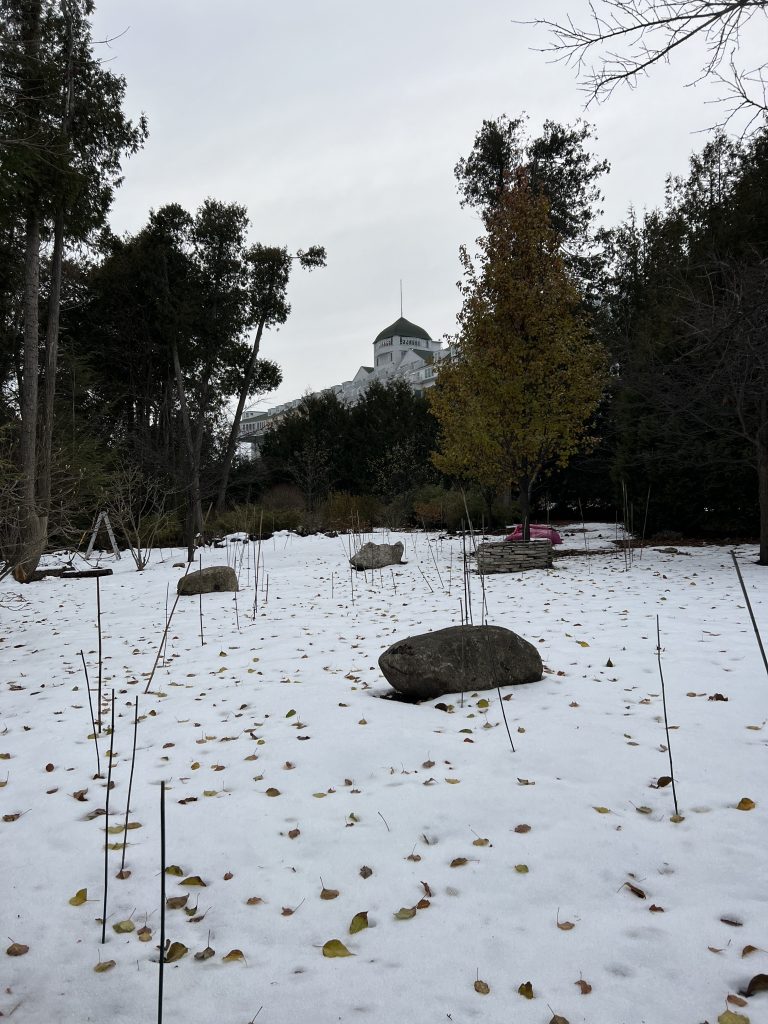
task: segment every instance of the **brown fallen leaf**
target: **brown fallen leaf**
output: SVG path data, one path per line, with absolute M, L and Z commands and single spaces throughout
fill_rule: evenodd
M 731 1004 L 741 1007 L 747 1006 L 748 1004 L 747 1000 L 740 997 L 734 994 L 730 994 L 726 997 L 726 1001 Z
M 672 782 L 672 778 L 668 776 L 663 776 L 658 778 L 656 785 L 656 788 L 663 788 L 670 785 Z
M 194 954 L 194 959 L 199 961 L 203 961 L 209 959 L 215 955 L 215 950 L 208 945 L 206 948 Z
M 556 918 L 556 922 L 558 929 L 565 931 L 569 931 L 575 928 L 575 923 L 568 921 L 559 921 L 559 907 L 558 909 Z
M 583 979 L 580 979 L 574 983 L 579 988 L 582 995 L 588 995 L 592 990 L 592 986 L 588 982 Z
M 531 826 L 527 824 L 520 824 L 514 828 L 514 832 L 520 834 L 525 834 L 531 831 Z
M 372 875 L 373 873 L 372 869 L 365 865 L 360 868 L 359 874 L 362 878 L 366 879 Z
M 533 1000 L 534 996 L 532 984 L 529 980 L 526 982 L 521 984 L 518 988 L 518 994 L 529 1000 Z
M 491 845 L 489 839 L 485 838 L 478 838 L 473 841 L 473 846 L 480 847 L 486 847 Z
M 301 833 L 299 828 L 294 828 L 289 830 L 287 834 L 290 839 L 294 839 L 298 837 Z
M 258 905 L 263 903 L 265 901 L 260 897 L 254 896 L 247 899 L 246 902 L 247 905 L 252 906 Z
M 752 945 L 746 945 L 742 950 L 741 957 L 744 958 L 759 950 L 759 947 Z
M 490 994 L 490 988 L 488 984 L 483 980 L 477 979 L 474 983 L 474 990 L 480 994 Z
M 768 974 L 761 973 L 754 976 L 750 981 L 744 994 L 749 998 L 759 992 L 768 991 Z
M 222 957 L 222 962 L 229 962 L 246 961 L 243 952 L 239 949 L 232 949 L 229 953 Z
M 464 857 L 458 857 L 453 859 L 450 863 L 450 867 L 454 868 L 457 867 L 464 866 L 468 863 L 468 859 Z
M 711 946 L 707 947 L 709 951 L 715 954 L 719 954 L 723 952 L 724 952 L 724 948 L 719 948 Z
M 569 1024 L 568 1020 L 560 1015 L 554 1014 L 548 1024 Z
M 742 797 L 736 807 L 736 809 L 743 811 L 748 811 L 754 809 L 756 805 L 755 801 L 747 797 Z
M 143 942 L 147 942 L 151 940 L 152 936 L 152 932 L 150 928 L 145 925 L 138 929 L 136 933 L 139 940 Z
M 166 909 L 181 909 L 185 906 L 189 898 L 189 894 L 185 894 L 180 896 L 166 898 Z
M 433 894 L 429 885 L 427 882 L 422 881 L 421 884 L 424 890 L 425 896 L 432 898 Z
M 649 908 L 649 912 L 660 913 L 666 912 L 664 908 L 655 904 L 651 904 Z
M 234 877 L 232 872 L 231 871 L 227 871 L 223 876 L 223 880 L 228 881 L 232 879 Z
M 628 888 L 633 894 L 639 898 L 644 899 L 646 898 L 646 893 L 640 888 L 629 882 L 625 882 L 623 887 Z
M 29 946 L 21 943 L 13 942 L 6 950 L 6 954 L 13 957 L 25 955 L 29 950 Z
M 166 963 L 176 962 L 185 956 L 188 952 L 188 948 L 182 942 L 174 941 L 168 948 L 163 958 Z
M 743 923 L 739 920 L 725 917 L 720 918 L 721 923 L 734 927 L 742 927 Z
M 339 895 L 339 890 L 330 889 L 323 887 L 320 894 L 320 899 L 328 901 L 336 899 Z

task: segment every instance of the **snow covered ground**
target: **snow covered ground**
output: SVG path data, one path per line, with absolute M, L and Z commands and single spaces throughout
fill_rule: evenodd
M 167 860 L 184 874 L 167 876 L 167 897 L 189 896 L 185 907 L 167 910 L 166 937 L 190 951 L 165 967 L 164 1020 L 169 1024 L 292 1024 L 298 1022 L 547 1024 L 555 1013 L 572 1024 L 684 1024 L 768 1021 L 768 992 L 727 1003 L 768 967 L 768 907 L 766 763 L 768 681 L 727 549 L 644 550 L 627 571 L 623 552 L 557 559 L 554 570 L 485 579 L 488 621 L 512 628 L 539 646 L 547 670 L 543 681 L 506 691 L 503 705 L 515 744 L 512 752 L 495 690 L 418 705 L 380 699 L 388 689 L 376 661 L 390 642 L 460 622 L 462 540 L 405 534 L 407 565 L 350 578 L 346 537 L 280 535 L 262 544 L 257 612 L 253 618 L 256 544 L 203 550 L 203 565 L 231 563 L 239 570 L 241 593 L 204 596 L 202 644 L 198 598 L 180 598 L 150 694 L 143 695 L 163 631 L 168 583 L 173 604 L 180 552 L 159 553 L 141 574 L 125 554 L 101 586 L 105 709 L 116 691 L 109 835 L 104 834 L 105 779 L 95 779 L 94 743 L 79 651 L 83 648 L 93 688 L 97 677 L 96 580 L 49 579 L 24 587 L 0 583 L 0 933 L 0 1015 L 16 1024 L 118 1024 L 156 1019 L 160 890 L 160 782 L 166 783 Z M 768 571 L 755 566 L 755 548 L 738 552 L 758 622 L 768 641 Z M 655 645 L 658 613 L 680 819 L 675 822 L 672 787 L 655 785 L 670 773 Z M 139 698 L 138 748 L 128 833 L 117 832 L 125 817 L 135 697 Z M 107 943 L 100 945 L 105 841 L 110 842 Z M 589 549 L 610 546 L 615 527 L 590 528 Z M 471 577 L 474 622 L 481 621 L 481 580 Z M 353 956 L 328 958 L 322 946 L 336 938 Z M 585 549 L 582 532 L 565 529 L 566 546 Z M 352 919 L 365 911 L 368 927 L 350 934 Z M 117 880 L 125 834 L 127 878 Z M 111 739 L 102 734 L 99 753 L 105 766 Z M 12 942 L 29 948 L 22 956 L 4 955 Z

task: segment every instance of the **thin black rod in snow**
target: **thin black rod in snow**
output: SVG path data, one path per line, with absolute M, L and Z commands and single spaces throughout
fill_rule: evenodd
M 114 755 L 114 742 L 115 720 L 114 711 L 115 699 L 114 690 L 112 690 L 111 697 L 110 749 L 108 753 L 109 759 L 107 777 L 105 808 L 105 833 L 104 856 L 104 888 L 101 944 L 106 942 L 106 931 L 108 884 L 109 877 L 108 872 L 109 840 L 109 808 L 111 785 L 112 763 Z
M 731 555 L 738 577 L 751 620 L 753 628 L 757 641 L 766 671 L 768 674 L 768 662 L 751 604 L 744 582 L 736 556 L 735 552 L 731 550 Z
M 659 617 L 657 614 L 656 618 L 657 630 L 657 656 L 662 692 L 664 718 L 667 743 L 667 748 L 670 770 L 670 775 L 675 811 L 675 815 L 679 817 L 678 803 L 676 793 L 675 780 L 672 756 L 668 721 L 664 679 L 662 670 Z
M 165 817 L 165 782 L 161 780 L 160 797 L 160 834 L 161 846 L 160 850 L 161 870 L 160 875 L 161 881 L 160 904 L 160 950 L 158 988 L 158 1024 L 162 1024 L 163 1000 L 163 975 L 165 955 L 165 921 L 166 899 L 165 883 L 166 877 L 166 840 Z
M 81 649 L 80 654 L 84 670 L 86 685 L 86 690 L 88 697 L 91 721 L 92 721 L 93 736 L 96 754 L 97 766 L 97 777 L 101 778 L 100 762 L 97 732 L 89 681 L 87 669 L 83 651 Z

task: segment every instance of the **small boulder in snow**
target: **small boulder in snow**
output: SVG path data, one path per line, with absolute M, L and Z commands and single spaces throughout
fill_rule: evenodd
M 500 627 L 463 625 L 450 627 L 401 640 L 389 647 L 379 658 L 379 665 L 388 682 L 397 690 L 415 700 L 432 699 L 446 693 L 468 692 L 537 681 L 543 677 L 543 666 L 538 650 L 530 643 L 510 630 Z
M 232 567 L 224 565 L 225 566 L 212 566 L 189 573 L 178 581 L 177 590 L 178 595 L 193 595 L 217 592 L 235 592 L 239 590 L 237 575 Z
M 393 544 L 377 544 L 369 542 L 362 546 L 358 552 L 350 558 L 351 566 L 360 571 L 382 568 L 389 565 L 402 564 L 402 557 L 404 549 L 402 542 L 397 542 Z

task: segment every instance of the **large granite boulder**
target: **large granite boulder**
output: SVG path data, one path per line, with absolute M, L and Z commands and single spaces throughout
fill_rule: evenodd
M 349 559 L 351 566 L 360 571 L 382 568 L 389 565 L 401 564 L 404 547 L 401 541 L 394 544 L 379 544 L 368 542 L 362 546 L 358 552 Z
M 501 627 L 464 625 L 450 627 L 401 640 L 389 647 L 379 658 L 379 665 L 388 682 L 399 692 L 415 700 L 432 699 L 447 693 L 467 692 L 536 681 L 542 679 L 543 667 L 538 650 L 530 643 L 510 630 Z
M 212 566 L 199 570 L 191 572 L 179 580 L 176 592 L 180 595 L 193 595 L 217 592 L 237 592 L 239 589 L 236 571 L 231 566 Z

